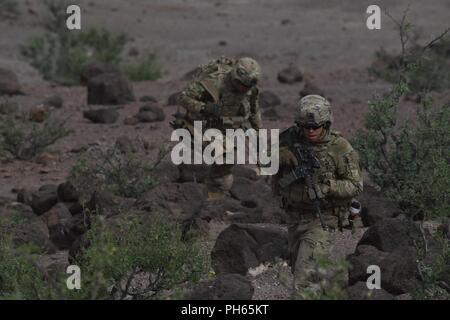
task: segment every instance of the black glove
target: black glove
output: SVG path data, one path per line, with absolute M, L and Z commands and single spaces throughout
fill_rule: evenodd
M 202 108 L 203 113 L 215 116 L 217 116 L 220 114 L 221 110 L 221 109 L 217 104 L 213 103 L 208 103 L 204 105 L 203 110 Z

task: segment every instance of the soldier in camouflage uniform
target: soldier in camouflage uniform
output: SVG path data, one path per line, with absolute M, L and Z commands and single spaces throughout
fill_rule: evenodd
M 342 229 L 348 210 L 350 201 L 363 190 L 363 185 L 357 153 L 346 139 L 337 132 L 329 129 L 333 120 L 330 103 L 323 97 L 316 95 L 309 95 L 301 98 L 295 117 L 296 126 L 291 127 L 280 135 L 280 170 L 273 180 L 273 187 L 276 194 L 281 196 L 282 206 L 285 210 L 288 227 L 288 237 L 290 260 L 290 264 L 294 277 L 295 292 L 299 294 L 306 288 L 311 288 L 311 277 L 316 266 L 315 258 L 328 255 L 331 246 L 330 239 L 330 232 Z M 316 187 L 317 193 L 312 192 L 305 186 L 305 181 L 292 179 L 290 175 L 290 169 L 298 165 L 298 161 L 293 152 L 292 146 L 297 143 L 311 150 L 320 163 L 320 167 L 314 173 L 314 183 Z M 314 197 L 320 199 L 322 215 L 326 228 L 322 228 L 318 215 L 313 206 Z
M 258 130 L 261 126 L 261 116 L 259 108 L 257 83 L 260 77 L 260 67 L 256 61 L 247 57 L 236 60 L 222 57 L 202 67 L 191 84 L 182 92 L 180 98 L 181 104 L 186 110 L 183 120 L 176 126 L 188 129 L 193 134 L 193 121 L 203 121 L 203 131 L 212 128 L 218 129 L 225 135 L 225 129 L 236 129 L 240 128 L 244 130 L 251 128 Z M 231 170 L 233 165 L 225 164 L 221 165 L 213 164 L 210 168 L 206 181 L 209 198 L 217 198 L 222 196 L 231 188 L 233 181 Z

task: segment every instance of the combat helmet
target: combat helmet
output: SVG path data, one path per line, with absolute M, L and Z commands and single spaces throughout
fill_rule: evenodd
M 316 127 L 323 126 L 327 128 L 331 125 L 333 121 L 333 117 L 331 109 L 331 105 L 328 100 L 321 96 L 317 95 L 307 95 L 299 100 L 298 106 L 295 115 L 295 123 L 299 126 L 303 127 L 316 126 Z
M 261 73 L 261 69 L 258 63 L 253 59 L 248 57 L 244 57 L 237 60 L 233 67 L 232 72 L 231 70 L 231 75 L 233 79 L 238 81 L 246 87 L 250 88 L 256 85 L 260 78 Z

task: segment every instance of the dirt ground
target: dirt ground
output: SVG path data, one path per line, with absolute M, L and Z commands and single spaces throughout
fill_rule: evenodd
M 261 64 L 263 71 L 262 90 L 271 90 L 282 99 L 282 116 L 276 120 L 263 119 L 265 127 L 284 129 L 291 125 L 295 101 L 304 83 L 290 85 L 277 82 L 277 72 L 290 65 L 297 66 L 322 89 L 332 102 L 335 122 L 333 127 L 349 137 L 361 126 L 369 99 L 387 89 L 388 84 L 369 77 L 367 71 L 376 50 L 382 47 L 389 51 L 399 51 L 400 45 L 393 23 L 383 14 L 381 30 L 367 30 L 366 25 L 366 8 L 374 1 L 360 0 L 328 1 L 298 0 L 237 0 L 193 1 L 173 0 L 95 1 L 71 1 L 82 8 L 82 28 L 104 27 L 112 31 L 125 32 L 133 39 L 129 46 L 137 49 L 141 56 L 150 51 L 156 53 L 164 71 L 163 77 L 156 81 L 133 83 L 136 98 L 146 95 L 155 96 L 164 106 L 169 95 L 181 89 L 187 83 L 181 79 L 185 73 L 217 56 L 252 56 Z M 58 183 L 64 181 L 72 164 L 78 157 L 72 150 L 84 145 L 110 145 L 120 136 L 141 137 L 155 147 L 170 139 L 170 115 L 176 111 L 176 107 L 165 107 L 166 120 L 155 124 L 123 125 L 123 119 L 136 113 L 142 103 L 134 102 L 120 108 L 120 120 L 114 125 L 93 124 L 82 117 L 82 111 L 90 108 L 86 101 L 86 87 L 61 87 L 43 81 L 38 72 L 29 65 L 20 54 L 20 45 L 27 43 L 28 39 L 43 32 L 40 22 L 44 17 L 43 1 L 20 0 L 19 7 L 21 14 L 18 19 L 0 21 L 0 66 L 16 72 L 25 95 L 12 98 L 25 110 L 40 104 L 46 97 L 57 94 L 64 98 L 64 108 L 52 111 L 58 118 L 68 118 L 67 124 L 74 132 L 51 147 L 59 153 L 57 160 L 44 164 L 28 161 L 3 162 L 0 167 L 0 196 L 14 197 L 12 190 L 21 188 L 34 189 L 46 183 Z M 450 5 L 448 0 L 421 1 L 416 0 L 377 1 L 398 19 L 410 3 L 410 21 L 422 30 L 424 43 L 442 32 L 448 24 Z M 264 279 L 257 287 L 255 298 L 287 298 L 289 293 L 286 287 L 268 294 Z M 336 244 L 342 246 L 336 251 L 343 255 L 352 252 L 359 235 L 344 234 Z M 401 110 L 407 113 L 412 104 L 406 101 Z

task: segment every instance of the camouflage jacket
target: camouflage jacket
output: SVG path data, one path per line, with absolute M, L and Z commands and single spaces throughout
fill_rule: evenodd
M 361 193 L 363 189 L 363 184 L 358 155 L 347 140 L 335 131 L 329 131 L 322 141 L 318 143 L 311 143 L 302 134 L 301 129 L 295 126 L 284 131 L 280 136 L 280 149 L 285 148 L 290 149 L 293 143 L 299 143 L 312 149 L 313 153 L 320 162 L 320 167 L 315 171 L 314 178 L 316 184 L 321 185 L 325 184 L 329 186 L 329 190 L 325 197 L 326 203 L 329 207 L 345 205 L 354 197 Z M 278 184 L 279 181 L 287 172 L 285 165 L 280 158 L 280 169 L 273 181 L 275 190 L 284 198 L 286 202 L 294 207 L 311 207 L 312 203 L 309 197 L 304 181 L 298 180 L 283 189 Z
M 220 130 L 228 128 L 241 128 L 245 129 L 252 128 L 257 129 L 261 128 L 261 116 L 259 108 L 258 93 L 258 88 L 253 88 L 248 92 L 243 94 L 236 92 L 229 82 L 228 75 L 232 68 L 232 64 L 231 60 L 226 60 L 230 63 L 221 63 L 219 68 L 212 73 L 198 77 L 183 90 L 180 97 L 181 104 L 186 110 L 185 120 L 187 126 L 192 125 L 194 120 L 203 120 L 206 128 L 216 128 Z M 216 103 L 222 110 L 218 117 L 213 118 L 200 112 L 206 103 Z

